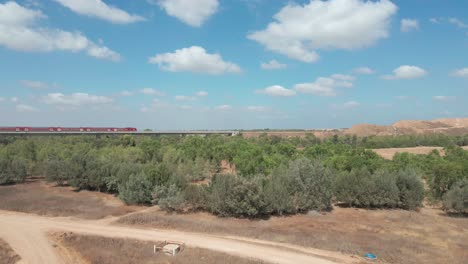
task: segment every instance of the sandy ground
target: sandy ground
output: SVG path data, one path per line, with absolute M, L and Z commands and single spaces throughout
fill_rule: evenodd
M 443 148 L 441 147 L 411 147 L 407 148 L 392 148 L 374 149 L 372 150 L 384 158 L 389 160 L 393 159 L 393 158 L 396 153 L 401 153 L 405 152 L 413 154 L 428 154 L 433 150 L 438 150 L 442 155 L 443 153 Z M 468 146 L 464 146 L 463 149 L 468 150 Z
M 13 264 L 17 263 L 20 259 L 20 258 L 13 250 L 4 240 L 0 238 L 0 263 L 3 264 Z
M 358 259 L 335 252 L 308 248 L 284 244 L 237 237 L 226 237 L 197 233 L 152 229 L 143 229 L 110 225 L 109 219 L 99 220 L 90 220 L 56 217 L 47 217 L 14 212 L 0 211 L 0 226 L 5 227 L 0 229 L 0 235 L 22 259 L 20 263 L 46 263 L 51 264 L 76 263 L 73 258 L 68 258 L 59 252 L 47 238 L 47 233 L 55 231 L 67 231 L 76 233 L 118 238 L 128 238 L 146 241 L 154 241 L 171 240 L 183 242 L 188 246 L 212 250 L 242 257 L 251 258 L 273 263 L 283 263 L 287 264 L 306 263 L 322 264 L 343 263 L 356 263 Z

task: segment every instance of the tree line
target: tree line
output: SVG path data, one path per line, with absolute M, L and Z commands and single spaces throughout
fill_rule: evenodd
M 446 210 L 450 212 L 466 213 L 468 209 L 468 153 L 457 146 L 462 137 L 440 136 L 385 137 L 373 138 L 335 137 L 321 140 L 311 135 L 304 138 L 285 138 L 265 136 L 247 139 L 240 136 L 185 136 L 99 136 L 86 135 L 63 137 L 1 137 L 0 142 L 0 184 L 11 184 L 21 182 L 28 176 L 45 176 L 47 180 L 60 185 L 69 185 L 81 190 L 90 190 L 113 193 L 128 204 L 156 204 L 167 210 L 178 211 L 205 210 L 221 216 L 256 217 L 301 213 L 311 210 L 329 210 L 334 202 L 347 206 L 370 208 L 401 208 L 411 210 L 421 207 L 424 197 L 436 202 L 442 201 Z M 411 138 L 417 142 L 431 140 L 445 146 L 446 156 L 435 151 L 427 155 L 397 154 L 392 161 L 384 160 L 365 145 L 380 146 L 404 142 Z M 235 166 L 235 173 L 229 175 L 220 165 L 222 160 Z M 427 184 L 426 191 L 423 182 Z

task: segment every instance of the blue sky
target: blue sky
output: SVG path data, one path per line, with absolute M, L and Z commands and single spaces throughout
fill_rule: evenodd
M 338 128 L 360 123 L 388 124 L 403 119 L 427 119 L 468 116 L 468 2 L 451 0 L 366 1 L 362 0 L 295 1 L 265 0 L 141 0 L 135 1 L 113 0 L 21 0 L 0 2 L 0 126 L 133 126 L 139 128 L 169 129 L 298 128 Z

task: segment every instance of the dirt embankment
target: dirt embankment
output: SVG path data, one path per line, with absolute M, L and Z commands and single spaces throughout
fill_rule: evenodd
M 5 264 L 14 264 L 18 262 L 21 259 L 15 252 L 4 240 L 0 238 L 0 263 Z M 1 227 L 4 228 L 6 227 Z
M 197 248 L 189 248 L 185 247 L 182 252 L 175 257 L 171 257 L 161 253 L 154 253 L 154 245 L 159 243 L 156 241 L 142 241 L 131 239 L 105 237 L 90 235 L 82 235 L 68 232 L 64 233 L 54 234 L 54 240 L 63 245 L 70 255 L 83 259 L 84 263 L 97 264 L 121 264 L 142 263 L 149 264 L 153 263 L 178 264 L 215 264 L 219 263 L 234 264 L 262 264 L 266 262 L 234 256 L 223 253 Z
M 424 134 L 435 134 L 458 135 L 463 135 L 468 134 L 468 118 L 456 118 L 452 119 L 438 119 L 430 121 L 416 120 L 405 120 L 399 121 L 389 126 L 383 126 L 368 124 L 359 124 L 347 129 L 344 133 L 349 135 L 366 136 L 388 136 L 401 135 Z

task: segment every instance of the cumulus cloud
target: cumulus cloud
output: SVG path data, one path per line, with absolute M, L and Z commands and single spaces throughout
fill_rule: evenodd
M 179 49 L 172 53 L 159 54 L 153 57 L 149 58 L 149 63 L 156 64 L 163 70 L 173 72 L 185 72 L 204 73 L 216 75 L 226 73 L 240 73 L 241 69 L 239 66 L 233 63 L 224 61 L 220 54 L 208 54 L 204 48 L 197 46 L 193 46 L 188 48 Z
M 27 105 L 23 104 L 20 104 L 16 105 L 16 110 L 19 112 L 37 112 L 38 110 L 38 109 L 32 106 Z
M 164 96 L 164 93 L 161 92 L 152 88 L 144 88 L 140 90 L 140 93 L 147 95 L 158 96 Z
M 274 60 L 270 60 L 269 62 L 265 63 L 261 63 L 261 68 L 265 70 L 277 70 L 286 68 L 288 66 L 285 64 L 279 63 L 278 61 Z
M 368 67 L 358 67 L 353 70 L 353 73 L 358 74 L 367 75 L 374 74 L 375 72 L 374 70 Z
M 121 58 L 119 54 L 104 46 L 98 45 L 87 38 L 79 32 L 72 32 L 64 31 L 59 29 L 43 27 L 38 26 L 38 22 L 47 17 L 39 10 L 35 10 L 23 7 L 15 2 L 10 1 L 0 5 L 0 45 L 10 49 L 19 51 L 36 52 L 67 51 L 74 52 L 85 51 L 89 56 L 118 62 Z
M 406 33 L 415 30 L 419 29 L 419 24 L 418 20 L 412 19 L 402 19 L 401 22 L 400 28 L 401 32 L 405 32 Z
M 59 86 L 55 83 L 51 85 L 47 83 L 39 81 L 27 80 L 21 80 L 20 83 L 25 87 L 33 89 L 42 89 L 55 88 Z
M 287 89 L 279 85 L 274 85 L 260 90 L 257 90 L 256 93 L 270 95 L 268 96 L 283 97 L 288 97 L 295 96 L 296 94 L 295 90 Z
M 223 110 L 221 111 L 231 110 L 232 108 L 232 106 L 230 105 L 224 104 L 226 105 L 220 105 L 215 108 L 218 110 Z
M 420 78 L 425 76 L 427 75 L 427 71 L 417 66 L 403 65 L 394 70 L 392 75 L 386 75 L 382 76 L 383 79 L 388 80 L 412 79 Z
M 204 97 L 208 95 L 208 92 L 204 91 L 198 91 L 196 94 L 197 97 Z
M 169 15 L 175 17 L 185 23 L 191 26 L 195 27 L 199 27 L 210 17 L 217 12 L 219 4 L 218 0 L 151 0 L 150 3 L 156 3 Z
M 126 24 L 141 21 L 145 19 L 140 16 L 136 15 L 132 15 L 121 9 L 108 5 L 101 0 L 53 0 L 68 8 L 74 12 L 83 15 L 94 17 L 108 21 L 114 23 L 122 24 Z
M 154 100 L 153 98 L 152 104 L 149 106 L 145 106 L 145 105 L 140 108 L 140 111 L 145 113 L 154 112 L 158 111 L 158 110 L 166 108 L 170 106 L 170 105 L 165 102 L 163 102 L 160 100 L 156 98 Z
M 348 88 L 353 86 L 353 82 L 356 77 L 347 75 L 339 74 L 334 74 L 329 77 L 321 77 L 317 78 L 314 82 L 308 83 L 302 83 L 294 85 L 294 89 L 299 92 L 321 96 L 337 96 L 337 88 Z
M 133 95 L 133 93 L 129 91 L 125 90 L 123 91 L 122 91 L 117 95 L 121 96 L 126 97 Z
M 49 93 L 48 95 L 43 97 L 42 99 L 46 104 L 55 105 L 81 106 L 86 105 L 93 105 L 108 104 L 114 101 L 113 99 L 108 97 L 95 95 L 91 95 L 86 93 L 75 93 L 67 95 L 60 93 Z
M 460 77 L 467 77 L 468 79 L 468 68 L 464 68 L 456 70 L 452 73 L 453 76 Z
M 175 96 L 175 99 L 179 101 L 193 101 L 197 99 L 195 96 L 190 96 L 179 95 Z
M 468 24 L 464 23 L 464 22 L 457 18 L 450 18 L 449 17 L 448 22 L 460 28 L 468 28 Z
M 440 101 L 452 101 L 456 99 L 456 97 L 454 96 L 444 96 L 440 95 L 438 96 L 433 96 L 433 100 Z
M 369 47 L 379 40 L 388 37 L 391 18 L 397 11 L 397 6 L 387 0 L 374 1 L 354 0 L 340 0 L 318 1 L 310 0 L 308 4 L 300 5 L 293 3 L 289 3 L 273 16 L 275 21 L 270 23 L 264 30 L 254 32 L 248 35 L 249 39 L 256 41 L 265 46 L 268 50 L 282 54 L 294 59 L 309 63 L 317 61 L 319 57 L 316 50 L 323 49 L 343 49 L 350 50 Z

